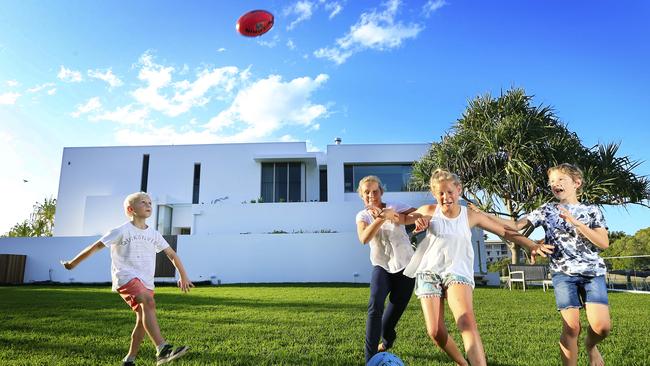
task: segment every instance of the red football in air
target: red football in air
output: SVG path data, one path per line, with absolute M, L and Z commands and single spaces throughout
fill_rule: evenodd
M 272 13 L 264 10 L 253 10 L 242 15 L 238 20 L 236 26 L 237 31 L 242 35 L 249 37 L 254 37 L 262 35 L 271 29 L 274 23 L 274 17 Z

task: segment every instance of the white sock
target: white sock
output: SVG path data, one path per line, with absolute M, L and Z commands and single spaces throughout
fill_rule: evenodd
M 128 355 L 122 360 L 125 362 L 134 362 L 136 358 L 136 356 L 128 356 Z
M 165 346 L 169 343 L 166 342 L 161 343 L 160 345 L 156 346 L 156 353 L 159 354 L 160 354 L 160 353 L 164 346 Z

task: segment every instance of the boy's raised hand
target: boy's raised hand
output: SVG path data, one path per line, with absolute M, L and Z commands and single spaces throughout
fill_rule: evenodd
M 542 241 L 544 240 L 540 240 L 535 242 L 535 244 L 531 247 L 530 252 L 532 257 L 539 255 L 543 257 L 547 257 L 547 254 L 552 254 L 553 252 L 554 246 L 552 245 L 546 244 Z
M 68 261 L 60 260 L 61 266 L 62 264 L 65 269 L 70 270 L 72 269 L 76 266 L 70 261 Z
M 559 216 L 566 221 L 575 226 L 577 226 L 580 222 L 572 216 L 570 212 L 564 207 L 557 205 L 557 209 L 558 209 L 560 213 Z

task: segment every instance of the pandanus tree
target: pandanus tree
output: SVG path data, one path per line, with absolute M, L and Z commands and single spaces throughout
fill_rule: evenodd
M 576 133 L 572 132 L 559 120 L 551 106 L 532 106 L 533 96 L 526 95 L 523 89 L 513 88 L 495 98 L 488 94 L 471 100 L 463 114 L 445 134 L 439 142 L 434 142 L 426 155 L 414 165 L 410 184 L 413 189 L 426 190 L 432 169 L 443 168 L 458 174 L 464 185 L 463 198 L 471 201 L 487 212 L 506 217 L 515 221 L 542 204 L 554 199 L 548 186 L 546 171 L 549 167 L 566 162 L 576 164 L 584 170 L 584 180 L 581 201 L 598 205 L 621 205 L 636 204 L 650 207 L 650 184 L 647 177 L 636 175 L 633 171 L 640 163 L 625 156 L 617 156 L 619 144 L 615 143 L 585 147 Z M 517 246 L 504 240 L 510 247 L 513 263 L 517 263 Z M 523 231 L 527 237 L 534 230 L 529 227 Z
M 42 203 L 37 202 L 33 207 L 33 211 L 29 219 L 15 225 L 3 236 L 14 237 L 29 237 L 52 236 L 53 226 L 56 207 L 56 198 L 45 198 Z

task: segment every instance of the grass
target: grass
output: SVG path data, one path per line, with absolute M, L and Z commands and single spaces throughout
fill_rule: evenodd
M 369 292 L 367 286 L 338 284 L 324 285 L 256 285 L 197 287 L 188 296 L 171 287 L 157 287 L 156 294 L 159 320 L 163 334 L 171 343 L 189 345 L 192 351 L 174 365 L 363 365 L 363 347 L 366 305 Z M 126 352 L 135 317 L 121 299 L 107 287 L 49 286 L 22 286 L 18 287 L 0 287 L 0 365 L 117 365 Z M 489 288 L 476 288 L 474 298 L 475 310 L 489 365 L 560 365 L 557 343 L 562 321 L 555 310 L 553 294 L 536 289 L 524 292 Z M 614 327 L 612 334 L 600 347 L 609 365 L 643 365 L 650 361 L 650 296 L 641 294 L 609 293 Z M 403 359 L 406 365 L 451 365 L 450 361 L 426 336 L 418 300 L 414 297 L 398 326 L 398 340 L 392 351 Z M 146 340 L 138 358 L 138 365 L 154 365 L 154 347 Z M 463 344 L 448 310 L 447 324 L 458 344 Z M 586 356 L 582 350 L 580 364 L 586 364 Z

